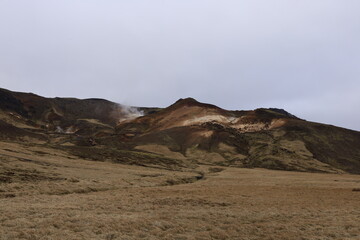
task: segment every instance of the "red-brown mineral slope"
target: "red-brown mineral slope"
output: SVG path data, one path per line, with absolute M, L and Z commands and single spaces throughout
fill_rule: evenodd
M 132 143 L 135 149 L 154 153 L 166 156 L 198 163 L 245 167 L 263 167 L 267 168 L 306 171 L 337 172 L 345 171 L 355 173 L 360 173 L 360 136 L 359 132 L 322 124 L 314 123 L 300 119 L 281 109 L 258 109 L 251 111 L 228 111 L 212 105 L 200 103 L 192 98 L 181 99 L 174 104 L 156 113 L 118 124 L 117 133 L 124 136 L 126 140 Z

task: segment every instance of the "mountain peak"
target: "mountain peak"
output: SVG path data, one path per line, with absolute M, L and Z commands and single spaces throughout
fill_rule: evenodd
M 207 108 L 220 109 L 218 110 L 222 109 L 216 106 L 211 104 L 205 103 L 200 102 L 193 98 L 189 97 L 185 98 L 181 98 L 178 100 L 173 104 L 171 106 L 181 107 L 184 106 L 195 106 L 200 107 Z
M 184 104 L 195 103 L 199 103 L 197 100 L 191 97 L 186 97 L 188 98 L 181 98 L 177 100 L 174 104 Z

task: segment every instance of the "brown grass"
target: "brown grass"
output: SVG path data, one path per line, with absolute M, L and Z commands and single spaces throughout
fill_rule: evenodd
M 360 239 L 360 194 L 352 189 L 360 188 L 360 175 L 305 173 L 280 171 L 204 166 L 192 171 L 171 171 L 103 162 L 88 161 L 77 158 L 59 150 L 49 149 L 35 145 L 24 145 L 0 142 L 0 239 L 108 239 L 242 239 L 246 240 L 259 239 L 315 239 L 319 240 L 334 239 Z

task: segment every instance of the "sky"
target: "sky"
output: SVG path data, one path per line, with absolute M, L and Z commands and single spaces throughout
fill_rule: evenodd
M 0 87 L 15 91 L 30 92 L 49 97 L 105 98 L 119 103 L 137 106 L 153 106 L 166 107 L 180 98 L 190 97 L 228 109 L 248 110 L 263 107 L 282 108 L 295 115 L 306 120 L 330 124 L 360 131 L 360 0 L 159 0 L 0 0 Z

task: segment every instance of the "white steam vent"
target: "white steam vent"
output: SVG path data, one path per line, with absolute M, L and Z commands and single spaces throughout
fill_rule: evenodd
M 120 115 L 119 122 L 121 122 L 127 120 L 131 120 L 144 115 L 144 112 L 136 107 L 128 106 L 124 105 L 120 105 Z

